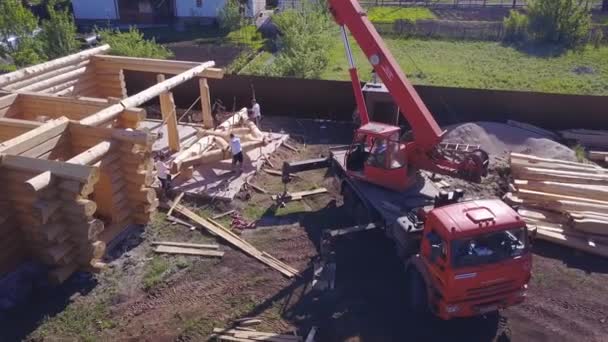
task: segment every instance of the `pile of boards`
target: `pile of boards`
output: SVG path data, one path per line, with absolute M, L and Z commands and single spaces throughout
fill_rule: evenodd
M 287 342 L 301 342 L 303 341 L 302 337 L 294 335 L 280 334 L 268 332 L 262 332 L 247 328 L 240 328 L 230 329 L 214 328 L 212 337 L 219 341 L 236 341 L 240 342 L 257 341 Z
M 596 165 L 543 158 L 523 154 L 511 153 L 510 158 L 511 172 L 513 179 L 510 192 L 505 197 L 506 201 L 518 207 L 518 212 L 538 238 L 598 255 L 608 257 L 608 169 Z
M 587 158 L 603 165 L 608 165 L 608 131 L 604 130 L 573 129 L 560 131 L 560 134 L 563 139 L 571 141 L 575 141 L 587 149 Z

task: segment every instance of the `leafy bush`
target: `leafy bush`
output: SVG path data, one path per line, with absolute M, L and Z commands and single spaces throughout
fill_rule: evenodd
M 239 0 L 227 0 L 223 8 L 219 11 L 218 16 L 218 22 L 221 29 L 226 32 L 237 30 L 241 25 L 242 18 L 241 9 L 241 4 Z
M 274 22 L 280 31 L 280 44 L 281 50 L 268 72 L 275 75 L 308 78 L 318 78 L 327 65 L 329 59 L 327 48 L 332 41 L 331 35 L 334 31 L 334 25 L 327 12 L 320 5 L 304 4 L 301 10 L 288 10 L 273 17 Z
M 118 30 L 108 29 L 99 30 L 97 31 L 103 42 L 111 45 L 112 51 L 111 49 L 112 54 L 124 56 L 148 58 L 166 59 L 174 55 L 173 53 L 165 47 L 156 43 L 154 39 L 146 40 L 143 35 L 138 29 L 131 27 L 129 31 L 125 32 L 122 32 Z
M 527 36 L 528 24 L 528 17 L 520 12 L 515 10 L 511 10 L 508 17 L 504 18 L 503 22 L 503 26 L 505 31 L 504 38 L 507 41 L 515 42 L 524 40 Z
M 55 10 L 50 4 L 47 9 L 49 14 L 49 20 L 45 20 L 42 25 L 42 30 L 41 37 L 44 44 L 44 50 L 47 56 L 52 59 L 64 56 L 72 53 L 78 50 L 79 47 L 79 43 L 76 37 L 77 31 L 72 15 L 66 10 Z
M 573 0 L 534 0 L 528 5 L 529 21 L 529 30 L 537 40 L 546 42 L 563 44 L 569 47 L 576 47 L 584 44 L 588 35 L 591 24 L 591 15 L 581 2 Z
M 24 37 L 20 42 L 18 48 L 10 54 L 14 63 L 17 67 L 23 67 L 44 62 L 48 59 L 47 58 L 44 52 L 44 46 L 43 42 L 39 39 L 31 37 Z
M 401 7 L 387 6 L 385 7 L 374 7 L 370 8 L 367 14 L 370 21 L 378 23 L 392 23 L 398 20 L 404 20 L 412 22 L 419 20 L 432 19 L 436 19 L 435 14 L 430 9 L 423 7 Z
M 14 48 L 12 44 L 10 44 L 8 39 L 12 36 L 16 36 L 20 40 L 25 40 L 32 35 L 33 31 L 37 28 L 38 24 L 37 18 L 27 8 L 23 6 L 21 0 L 0 0 L 0 40 L 5 44 L 0 44 L 0 57 L 6 57 L 19 48 Z
M 259 50 L 265 46 L 265 40 L 262 35 L 257 29 L 255 25 L 248 25 L 242 27 L 238 30 L 232 31 L 226 36 L 227 41 L 234 44 L 243 44 L 249 47 L 254 50 Z

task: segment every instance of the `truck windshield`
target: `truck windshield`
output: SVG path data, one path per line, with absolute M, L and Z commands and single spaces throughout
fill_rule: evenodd
M 452 244 L 453 265 L 455 268 L 493 263 L 512 258 L 523 254 L 527 247 L 527 237 L 525 228 L 517 228 L 519 229 L 506 230 L 459 240 L 455 240 Z

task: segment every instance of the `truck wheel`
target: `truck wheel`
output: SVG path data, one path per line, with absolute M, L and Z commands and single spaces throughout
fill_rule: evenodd
M 411 312 L 418 315 L 428 313 L 428 300 L 426 286 L 420 274 L 417 270 L 409 270 L 408 273 L 408 306 Z

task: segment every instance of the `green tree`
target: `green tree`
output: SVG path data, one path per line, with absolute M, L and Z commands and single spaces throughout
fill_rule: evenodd
M 119 30 L 107 29 L 98 30 L 97 32 L 100 36 L 102 41 L 110 45 L 112 54 L 124 56 L 148 58 L 166 59 L 174 55 L 168 48 L 156 43 L 154 39 L 146 40 L 141 32 L 132 26 L 129 31 L 123 32 L 119 31 Z
M 72 15 L 66 10 L 55 10 L 53 6 L 49 5 L 47 8 L 49 15 L 49 20 L 45 20 L 42 25 L 42 31 L 41 36 L 44 46 L 44 50 L 48 58 L 58 58 L 72 53 L 78 50 L 79 46 L 79 43 L 76 37 L 77 31 Z
M 218 22 L 221 30 L 228 32 L 238 29 L 242 23 L 242 18 L 243 12 L 242 3 L 238 0 L 226 0 L 225 4 L 220 10 L 218 14 Z
M 528 8 L 529 24 L 529 29 L 533 36 L 538 40 L 547 42 L 563 44 L 570 47 L 575 47 L 584 44 L 588 36 L 591 25 L 591 16 L 589 11 L 580 1 L 572 0 L 535 0 L 530 3 Z
M 322 5 L 315 5 L 303 4 L 303 8 L 299 10 L 288 10 L 273 17 L 273 21 L 280 31 L 279 45 L 281 49 L 275 61 L 268 72 L 277 75 L 306 78 L 318 78 L 326 66 L 329 59 L 327 46 L 331 43 L 331 34 L 335 32 L 333 22 Z
M 523 14 L 516 10 L 511 10 L 509 16 L 503 19 L 504 35 L 504 40 L 511 42 L 514 42 L 524 40 L 527 36 L 528 24 L 529 26 L 528 17 L 524 14 Z
M 21 1 L 17 0 L 2 0 L 0 3 L 0 40 L 5 44 L 0 44 L 0 57 L 6 57 L 20 48 L 15 48 L 9 41 L 10 36 L 16 36 L 20 41 L 29 40 L 33 31 L 38 27 L 38 20 L 27 8 L 22 5 Z M 25 44 L 30 45 L 27 41 Z M 19 44 L 21 47 L 23 44 Z

